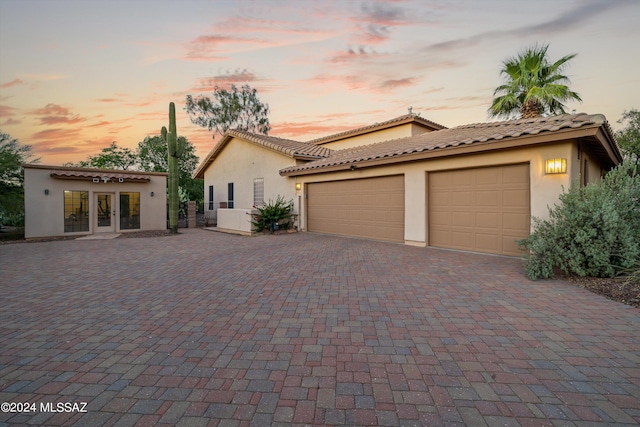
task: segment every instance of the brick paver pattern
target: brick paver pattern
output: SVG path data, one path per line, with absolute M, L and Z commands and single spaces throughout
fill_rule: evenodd
M 177 236 L 154 238 L 46 242 L 0 245 L 0 402 L 37 403 L 35 413 L 0 412 L 0 425 L 132 426 L 136 425 L 221 426 L 314 425 L 451 426 L 599 426 L 640 424 L 640 311 L 590 293 L 561 280 L 531 282 L 523 275 L 522 260 L 305 233 L 244 237 L 199 230 L 185 230 Z M 40 403 L 87 402 L 86 412 L 40 411 Z

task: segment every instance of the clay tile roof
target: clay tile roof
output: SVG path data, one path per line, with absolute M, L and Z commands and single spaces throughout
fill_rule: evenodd
M 297 141 L 243 131 L 233 130 L 226 132 L 231 136 L 235 136 L 284 153 L 292 157 L 301 158 L 323 158 L 329 156 L 332 150 L 306 142 Z
M 55 169 L 50 172 L 51 177 L 63 179 L 70 179 L 91 180 L 95 178 L 102 180 L 107 177 L 109 181 L 119 181 L 119 179 L 130 182 L 134 181 L 137 182 L 149 182 L 151 179 L 149 175 L 141 174 L 122 173 L 118 172 L 102 170 L 90 170 L 86 171 L 66 169 L 56 170 Z
M 194 178 L 204 179 L 204 172 L 231 139 L 235 137 L 243 139 L 264 147 L 281 153 L 290 157 L 298 159 L 311 160 L 324 158 L 329 156 L 333 151 L 325 147 L 318 146 L 314 144 L 281 138 L 237 130 L 229 130 L 207 155 L 197 168 L 193 175 Z
M 400 125 L 402 124 L 414 122 L 435 130 L 446 129 L 446 127 L 423 118 L 415 114 L 410 113 L 387 121 L 370 125 L 355 129 L 353 129 L 339 133 L 322 137 L 307 142 L 313 144 L 322 144 L 361 134 L 367 133 Z
M 470 124 L 448 129 L 444 129 L 404 138 L 385 141 L 378 143 L 340 150 L 335 150 L 329 157 L 284 169 L 279 172 L 284 175 L 292 174 L 303 171 L 310 171 L 340 165 L 353 164 L 387 158 L 398 158 L 397 161 L 402 161 L 402 157 L 417 153 L 440 150 L 462 146 L 467 146 L 475 144 L 484 144 L 512 138 L 519 138 L 529 135 L 535 135 L 547 132 L 555 132 L 565 129 L 574 129 L 590 125 L 595 125 L 599 126 L 606 123 L 603 116 L 582 114 L 568 114 L 557 116 L 496 122 Z

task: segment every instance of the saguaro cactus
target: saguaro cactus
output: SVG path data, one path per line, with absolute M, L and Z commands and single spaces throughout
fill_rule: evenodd
M 169 131 L 163 126 L 161 132 L 163 140 L 168 144 L 168 185 L 169 189 L 168 193 L 169 207 L 169 227 L 172 233 L 177 233 L 178 225 L 179 200 L 178 189 L 179 167 L 179 161 L 184 151 L 185 145 L 184 140 L 179 141 L 177 135 L 175 112 L 175 105 L 172 101 L 169 106 Z

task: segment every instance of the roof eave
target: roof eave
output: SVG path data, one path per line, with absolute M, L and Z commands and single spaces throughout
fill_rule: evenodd
M 471 144 L 454 146 L 392 156 L 363 160 L 358 160 L 324 167 L 287 171 L 280 171 L 280 176 L 300 176 L 347 170 L 352 170 L 355 165 L 356 169 L 423 160 L 441 157 L 455 156 L 481 152 L 518 148 L 523 146 L 554 142 L 563 142 L 574 139 L 596 136 L 600 129 L 600 125 L 590 125 L 575 129 L 567 129 L 554 132 L 522 136 L 515 138 L 507 138 L 500 140 L 491 140 L 483 142 L 475 142 Z M 562 138 L 557 137 L 562 134 Z

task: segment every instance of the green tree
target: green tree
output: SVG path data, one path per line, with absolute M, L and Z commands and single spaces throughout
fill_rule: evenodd
M 183 141 L 184 147 L 184 151 L 178 162 L 179 172 L 179 176 L 178 185 L 187 195 L 190 200 L 196 201 L 199 210 L 202 208 L 204 201 L 204 189 L 201 180 L 192 179 L 192 175 L 199 163 L 199 159 L 195 152 L 195 146 L 185 138 L 180 136 L 177 141 Z M 168 148 L 161 136 L 148 136 L 143 140 L 138 143 L 137 155 L 140 169 L 149 172 L 168 172 Z
M 21 145 L 18 140 L 13 138 L 9 135 L 0 131 L 0 224 L 8 225 L 19 226 L 24 224 L 24 180 L 22 172 L 22 163 L 37 162 L 40 160 L 34 158 L 31 152 L 32 148 L 30 145 Z
M 513 118 L 519 116 L 523 118 L 532 118 L 546 115 L 565 114 L 565 102 L 576 100 L 582 102 L 580 96 L 575 92 L 570 90 L 566 83 L 569 83 L 569 78 L 563 74 L 566 67 L 576 54 L 567 55 L 552 63 L 547 56 L 548 45 L 539 46 L 535 45 L 524 50 L 515 57 L 508 58 L 503 63 L 503 67 L 500 73 L 504 79 L 504 83 L 495 89 L 493 102 L 489 110 L 490 117 Z
M 632 109 L 629 111 L 625 111 L 618 123 L 622 124 L 627 123 L 625 128 L 615 133 L 616 139 L 624 155 L 629 158 L 637 164 L 640 163 L 640 110 Z
M 270 129 L 268 116 L 269 112 L 268 104 L 264 104 L 259 100 L 256 89 L 246 85 L 238 89 L 235 85 L 231 85 L 230 91 L 216 86 L 213 93 L 213 99 L 205 96 L 194 97 L 188 94 L 186 98 L 186 110 L 192 122 L 198 125 L 221 135 L 230 129 L 247 131 L 266 135 Z
M 134 169 L 138 162 L 138 158 L 135 152 L 125 147 L 118 147 L 116 142 L 114 141 L 107 147 L 103 148 L 99 154 L 90 156 L 85 160 L 79 161 L 78 163 L 68 162 L 63 165 L 65 166 L 84 167 L 104 169 L 108 169 L 125 170 Z

